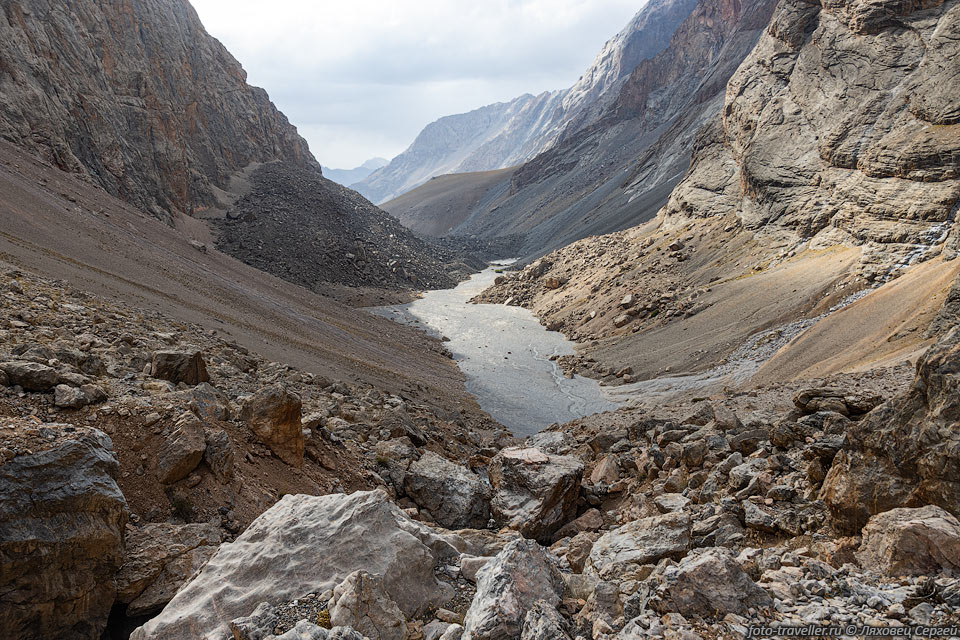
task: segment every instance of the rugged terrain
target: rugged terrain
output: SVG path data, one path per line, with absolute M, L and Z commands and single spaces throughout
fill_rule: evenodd
M 685 17 L 672 31 L 666 47 L 625 70 L 622 80 L 610 85 L 586 122 L 571 121 L 556 143 L 520 166 L 489 181 L 466 206 L 460 206 L 459 193 L 477 182 L 473 174 L 447 177 L 442 193 L 431 183 L 382 206 L 413 228 L 425 231 L 434 219 L 449 221 L 442 234 L 473 234 L 486 237 L 519 232 L 527 237 L 520 256 L 534 257 L 584 237 L 632 227 L 652 219 L 689 166 L 691 151 L 701 126 L 721 111 L 726 83 L 760 37 L 776 4 L 773 0 L 749 4 L 724 0 L 702 0 L 685 13 Z M 659 17 L 653 15 L 637 32 L 638 37 L 660 25 Z M 455 202 L 456 218 L 444 213 Z
M 955 215 L 960 189 L 956 173 L 960 131 L 952 118 L 957 104 L 939 90 L 957 75 L 956 2 L 896 14 L 882 2 L 855 10 L 841 6 L 783 2 L 754 49 L 730 80 L 723 109 L 700 133 L 690 169 L 656 219 L 641 227 L 575 243 L 504 279 L 482 299 L 530 306 L 545 323 L 587 343 L 588 368 L 605 375 L 631 368 L 633 379 L 704 372 L 744 355 L 738 352 L 752 335 L 782 347 L 806 324 L 820 319 L 820 327 L 778 357 L 765 373 L 796 377 L 812 366 L 824 372 L 862 368 L 899 358 L 915 358 L 923 347 L 927 328 L 950 289 L 957 272 L 957 231 Z M 874 289 L 872 293 L 831 318 L 819 316 Z M 858 60 L 857 67 L 846 69 L 847 60 Z M 783 64 L 771 71 L 771 58 Z
M 603 640 L 741 638 L 759 633 L 758 625 L 826 625 L 833 636 L 858 624 L 894 632 L 918 625 L 940 625 L 943 636 L 960 626 L 960 270 L 957 224 L 958 2 L 783 0 L 777 5 L 703 0 L 670 38 L 670 45 L 621 78 L 602 127 L 585 129 L 521 168 L 475 175 L 460 204 L 499 184 L 567 197 L 560 185 L 591 163 L 601 183 L 666 206 L 641 227 L 578 241 L 500 278 L 479 301 L 523 305 L 582 345 L 563 365 L 633 396 L 629 405 L 517 440 L 478 409 L 442 342 L 344 305 L 391 301 L 401 283 L 447 277 L 443 250 L 404 233 L 363 199 L 321 178 L 315 170 L 265 159 L 232 176 L 215 238 L 206 221 L 180 215 L 172 227 L 23 148 L 0 142 L 0 627 L 12 638 L 176 640 Z M 652 122 L 651 144 L 612 181 L 588 146 L 614 130 L 627 138 Z M 642 167 L 671 169 L 693 145 L 691 165 L 676 188 Z M 450 185 L 438 178 L 430 197 L 441 207 Z M 8 20 L 34 18 L 17 3 L 6 10 Z M 458 251 L 482 249 L 481 240 L 460 237 Z M 218 246 L 243 256 L 277 278 L 221 252 Z M 458 224 L 451 207 L 436 228 Z M 357 251 L 326 253 L 333 241 Z M 299 258 L 268 259 L 279 248 Z
M 147 0 L 140 2 L 73 3 L 12 0 L 4 3 L 0 24 L 0 136 L 34 152 L 61 169 L 79 175 L 141 209 L 165 220 L 223 205 L 231 175 L 253 163 L 277 160 L 320 170 L 305 142 L 260 88 L 248 86 L 243 68 L 218 41 L 207 34 L 193 8 L 185 0 Z
M 674 32 L 695 6 L 694 0 L 653 0 L 645 5 L 622 31 L 607 42 L 592 64 L 571 88 L 535 95 L 526 94 L 508 102 L 489 105 L 464 114 L 446 116 L 426 126 L 410 147 L 384 167 L 354 186 L 360 193 L 378 203 L 386 202 L 438 176 L 446 174 L 495 170 L 519 165 L 562 140 L 596 122 L 638 63 L 654 56 L 667 46 Z
M 756 624 L 960 625 L 960 475 L 956 467 L 959 331 L 939 331 L 912 376 L 901 368 L 876 369 L 867 375 L 837 375 L 813 385 L 774 385 L 610 412 L 559 425 L 519 443 L 487 420 L 439 410 L 404 394 L 324 378 L 259 356 L 206 330 L 151 312 L 119 304 L 9 267 L 2 272 L 3 327 L 0 331 L 0 558 L 3 580 L 0 619 L 14 638 L 99 638 L 103 628 L 112 637 L 153 638 L 526 639 L 680 637 L 742 638 Z
M 354 287 L 366 286 L 387 289 L 423 289 L 448 288 L 486 264 L 479 258 L 466 258 L 466 265 L 457 253 L 427 242 L 413 235 L 395 219 L 386 215 L 358 194 L 315 173 L 280 163 L 273 163 L 259 168 L 251 175 L 251 189 L 227 211 L 225 218 L 217 223 L 216 248 L 252 266 L 309 289 L 321 288 L 328 283 Z
M 0 137 L 175 227 L 197 243 L 210 243 L 210 231 L 198 219 L 217 225 L 230 207 L 246 207 L 246 215 L 238 215 L 221 245 L 257 267 L 315 290 L 323 283 L 391 289 L 449 286 L 459 277 L 456 266 L 445 269 L 439 262 L 458 262 L 452 251 L 435 251 L 357 195 L 327 182 L 306 143 L 261 89 L 247 85 L 245 71 L 217 40 L 208 35 L 188 0 L 152 0 L 137 3 L 109 2 L 104 3 L 6 2 L 0 22 Z M 268 173 L 276 185 L 315 184 L 317 198 L 278 201 L 250 188 L 253 175 Z M 323 243 L 321 253 L 292 242 L 281 246 L 270 241 L 277 236 L 300 238 L 320 221 L 325 232 L 306 241 Z M 263 232 L 268 251 L 264 253 L 248 236 Z M 307 261 L 307 256 L 317 258 L 301 272 L 290 272 L 290 264 Z M 391 250 L 372 253 L 368 247 L 372 241 Z M 390 233 L 375 238 L 374 227 Z M 351 263 L 358 250 L 362 264 Z M 256 220 L 248 213 L 256 205 Z

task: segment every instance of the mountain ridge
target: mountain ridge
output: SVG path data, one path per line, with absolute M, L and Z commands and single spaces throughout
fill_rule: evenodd
M 695 5 L 695 0 L 650 0 L 619 33 L 608 41 L 583 75 L 568 89 L 519 96 L 511 101 L 484 106 L 467 113 L 447 116 L 427 125 L 407 150 L 392 160 L 390 164 L 354 186 L 376 204 L 388 201 L 436 176 L 451 173 L 495 170 L 521 164 L 592 122 L 603 108 L 605 96 L 616 93 L 616 88 L 630 72 L 637 61 L 654 56 L 667 45 L 673 32 Z M 463 135 L 464 129 L 476 132 L 472 137 Z

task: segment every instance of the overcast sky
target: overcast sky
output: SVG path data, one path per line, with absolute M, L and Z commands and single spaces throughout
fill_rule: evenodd
M 247 70 L 249 83 L 263 87 L 309 143 L 313 153 L 324 166 L 349 169 L 376 155 L 389 159 L 403 151 L 425 125 L 441 116 L 462 112 L 527 93 L 566 88 L 587 68 L 606 40 L 615 35 L 644 4 L 644 0 L 316 0 L 191 0 L 208 31 L 222 42 Z

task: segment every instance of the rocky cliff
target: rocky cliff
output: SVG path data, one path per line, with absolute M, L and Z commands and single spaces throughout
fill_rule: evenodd
M 700 372 L 708 379 L 740 383 L 781 346 L 775 367 L 766 367 L 766 380 L 914 359 L 929 342 L 927 330 L 947 296 L 957 268 L 958 153 L 960 149 L 957 97 L 943 92 L 958 76 L 958 2 L 903 6 L 898 3 L 814 3 L 781 1 L 754 48 L 729 79 L 721 106 L 696 135 L 691 166 L 655 220 L 624 232 L 584 240 L 549 255 L 517 277 L 507 279 L 484 299 L 531 306 L 545 322 L 582 341 L 596 340 L 575 368 L 616 383 L 615 371 L 640 380 L 670 373 Z M 633 119 L 638 103 L 657 104 L 658 91 L 644 92 L 641 78 L 662 76 L 645 70 L 655 60 L 639 66 L 609 117 Z M 662 167 L 664 145 L 676 145 L 669 132 L 620 184 L 631 198 L 643 197 L 642 185 Z M 513 185 L 557 148 L 512 174 Z M 718 17 L 735 8 L 736 2 L 713 3 Z M 790 338 L 816 324 L 806 338 L 790 344 Z
M 692 217 L 733 215 L 747 230 L 797 246 L 851 245 L 861 249 L 861 269 L 871 280 L 897 274 L 904 266 L 939 254 L 955 225 L 955 213 L 960 191 L 960 102 L 953 88 L 960 74 L 960 7 L 953 1 L 922 3 L 790 0 L 782 2 L 762 38 L 729 83 L 724 111 L 700 137 L 690 172 L 674 192 L 664 213 L 666 225 L 679 224 Z M 955 252 L 956 232 L 947 245 Z
M 62 169 L 82 175 L 111 193 L 162 219 L 219 206 L 230 175 L 252 163 L 279 159 L 301 167 L 320 170 L 305 142 L 271 102 L 264 90 L 247 85 L 245 71 L 217 40 L 208 35 L 187 0 L 75 2 L 11 0 L 3 3 L 0 29 L 0 136 L 36 153 Z
M 508 102 L 489 105 L 465 114 L 448 116 L 428 125 L 406 151 L 392 160 L 390 164 L 356 185 L 357 190 L 376 203 L 388 201 L 436 176 L 445 174 L 493 170 L 518 165 L 595 121 L 617 94 L 619 88 L 639 62 L 654 56 L 669 44 L 671 37 L 696 4 L 695 0 L 653 0 L 645 5 L 623 30 L 607 42 L 592 64 L 571 88 L 533 96 L 528 94 Z

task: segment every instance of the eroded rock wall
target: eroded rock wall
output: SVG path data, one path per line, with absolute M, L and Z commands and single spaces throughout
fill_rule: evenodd
M 44 157 L 59 168 L 85 176 L 111 193 L 165 220 L 176 212 L 189 213 L 218 204 L 218 190 L 227 187 L 229 175 L 253 163 L 279 159 L 320 171 L 305 142 L 263 91 L 246 83 L 246 73 L 225 48 L 205 31 L 196 13 L 187 0 L 107 0 L 97 3 L 53 0 L 4 1 L 0 25 L 0 136 Z

